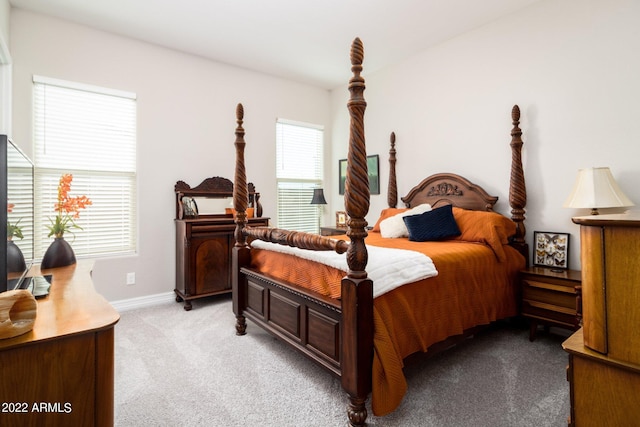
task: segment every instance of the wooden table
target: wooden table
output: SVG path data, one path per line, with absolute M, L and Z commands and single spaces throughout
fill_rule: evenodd
M 44 425 L 53 426 L 112 426 L 114 422 L 114 327 L 120 317 L 117 311 L 94 289 L 91 279 L 92 262 L 81 262 L 71 266 L 41 271 L 35 266 L 31 275 L 53 274 L 49 296 L 39 299 L 34 329 L 25 334 L 0 341 L 0 423 L 4 426 Z

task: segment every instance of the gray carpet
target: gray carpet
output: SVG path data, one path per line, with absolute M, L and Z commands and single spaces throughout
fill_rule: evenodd
M 182 304 L 175 303 L 124 312 L 116 328 L 115 420 L 117 426 L 321 426 L 346 426 L 346 398 L 338 380 L 249 322 L 246 336 L 236 337 L 229 296 L 194 301 L 192 312 L 184 312 Z M 540 426 L 566 426 L 569 412 L 569 388 L 565 372 L 568 359 L 560 344 L 568 334 L 542 334 L 533 342 L 528 341 L 528 331 L 505 323 L 475 336 L 458 346 L 419 364 L 412 364 L 405 369 L 409 390 L 400 407 L 393 413 L 384 417 L 374 417 L 369 409 L 369 426 L 485 426 L 489 427 Z

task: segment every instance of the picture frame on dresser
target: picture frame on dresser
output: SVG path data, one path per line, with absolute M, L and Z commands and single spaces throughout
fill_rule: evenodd
M 188 218 L 198 218 L 198 210 L 197 203 L 193 197 L 182 196 L 183 217 Z
M 533 238 L 534 247 L 533 256 L 533 265 L 536 266 L 551 268 L 553 270 L 567 270 L 569 262 L 569 250 L 570 234 L 561 232 L 533 231 Z

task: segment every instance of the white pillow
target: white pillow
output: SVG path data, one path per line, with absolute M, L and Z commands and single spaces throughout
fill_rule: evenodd
M 391 238 L 408 237 L 408 231 L 403 219 L 404 216 L 417 215 L 432 210 L 430 204 L 425 203 L 386 219 L 380 222 L 380 233 L 383 238 Z

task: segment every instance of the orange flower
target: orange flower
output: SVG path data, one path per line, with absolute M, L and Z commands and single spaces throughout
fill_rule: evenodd
M 73 178 L 73 174 L 63 174 L 59 180 L 57 201 L 53 208 L 57 214 L 54 220 L 50 219 L 51 223 L 48 227 L 50 230 L 49 236 L 62 237 L 68 230 L 70 233 L 72 228 L 83 229 L 73 221 L 79 218 L 80 210 L 92 204 L 91 200 L 85 196 L 79 196 L 73 197 L 69 196 L 71 185 Z

